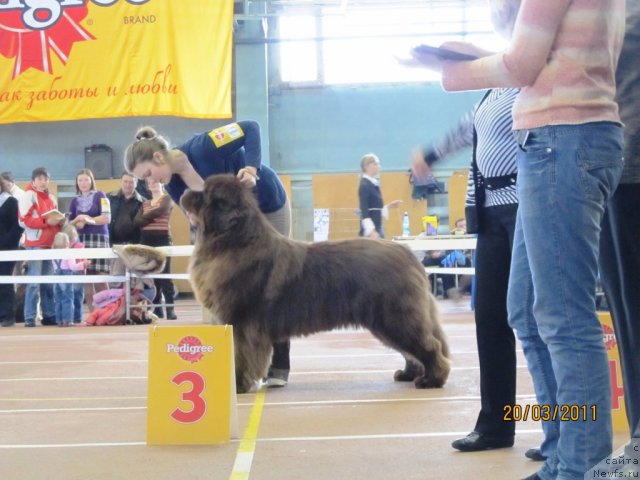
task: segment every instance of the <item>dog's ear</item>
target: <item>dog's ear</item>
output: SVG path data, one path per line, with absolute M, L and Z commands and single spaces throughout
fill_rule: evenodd
M 198 215 L 204 204 L 204 194 L 200 191 L 186 190 L 184 194 L 180 197 L 180 204 L 183 209 L 189 213 L 196 215 Z

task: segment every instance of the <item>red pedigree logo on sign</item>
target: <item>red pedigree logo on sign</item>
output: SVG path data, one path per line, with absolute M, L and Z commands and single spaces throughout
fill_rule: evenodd
M 191 363 L 195 363 L 201 360 L 205 353 L 210 353 L 214 351 L 214 347 L 209 345 L 203 345 L 200 339 L 194 336 L 187 336 L 180 340 L 177 345 L 173 344 L 167 344 L 167 353 L 177 353 L 180 358 Z
M 7 58 L 15 58 L 12 77 L 15 78 L 28 69 L 33 68 L 52 75 L 51 51 L 53 51 L 63 64 L 67 64 L 74 42 L 94 40 L 94 36 L 79 24 L 87 16 L 89 0 L 40 0 L 36 2 L 32 0 L 0 0 L 0 54 Z M 90 0 L 100 6 L 110 6 L 119 0 Z M 126 0 L 132 4 L 142 4 L 150 0 Z
M 607 351 L 613 349 L 617 344 L 617 342 L 614 330 L 608 325 L 602 325 L 603 335 L 605 344 Z

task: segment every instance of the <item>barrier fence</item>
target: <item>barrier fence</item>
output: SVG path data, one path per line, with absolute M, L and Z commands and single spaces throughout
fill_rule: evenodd
M 40 284 L 73 283 L 123 283 L 125 292 L 125 302 L 128 321 L 130 319 L 131 297 L 131 279 L 137 276 L 125 268 L 125 275 L 85 275 L 81 276 L 69 275 L 43 275 L 37 276 L 26 275 L 0 276 L 0 284 L 29 284 L 36 283 Z M 119 258 L 111 248 L 86 248 L 84 249 L 32 249 L 0 251 L 0 261 L 21 261 L 87 259 L 114 259 Z M 192 255 L 193 246 L 192 245 L 180 246 L 155 247 L 170 257 L 188 257 Z M 146 275 L 145 278 L 189 279 L 189 275 L 185 273 L 171 273 L 169 274 L 160 274 Z
M 84 249 L 56 249 L 18 250 L 0 251 L 0 261 L 27 261 L 77 259 L 114 259 L 119 258 L 111 248 L 86 248 Z M 41 284 L 52 283 L 124 283 L 127 314 L 128 320 L 131 306 L 130 294 L 131 278 L 137 276 L 125 268 L 125 275 L 83 275 L 80 282 L 78 276 L 52 275 L 31 276 L 27 275 L 18 275 L 0 276 L 0 284 L 27 284 L 36 283 Z M 474 250 L 476 246 L 476 237 L 471 235 L 443 235 L 423 238 L 417 237 L 396 237 L 392 241 L 406 246 L 414 251 L 451 250 Z M 425 267 L 425 271 L 430 274 L 475 275 L 475 268 L 447 267 Z M 194 246 L 189 245 L 156 247 L 170 257 L 190 257 L 193 253 Z M 163 278 L 189 280 L 189 273 L 148 274 L 144 278 Z

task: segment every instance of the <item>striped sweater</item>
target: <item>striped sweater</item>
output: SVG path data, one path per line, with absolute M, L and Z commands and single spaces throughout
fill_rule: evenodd
M 147 200 L 143 202 L 142 206 L 134 220 L 134 226 L 142 227 L 142 231 L 146 233 L 163 234 L 170 234 L 170 218 L 173 206 L 171 198 L 166 193 L 158 199 Z
M 513 137 L 511 112 L 514 101 L 518 93 L 518 89 L 493 89 L 477 107 L 475 112 L 470 112 L 433 147 L 434 162 L 456 153 L 461 150 L 473 146 L 473 132 L 475 127 L 477 137 L 476 158 L 479 174 L 485 178 L 500 177 L 517 173 L 516 157 L 517 153 L 517 145 Z M 515 184 L 494 190 L 486 190 L 484 207 L 513 204 L 518 203 Z M 467 206 L 475 205 L 475 189 L 472 170 L 470 167 L 466 201 Z
M 449 91 L 472 90 L 496 87 L 520 87 L 521 91 L 514 106 L 513 119 L 514 129 L 531 129 L 550 125 L 579 124 L 597 121 L 620 121 L 615 97 L 615 69 L 622 44 L 625 26 L 625 0 L 522 0 L 510 45 L 508 50 L 473 61 L 459 62 L 444 62 L 442 82 L 444 89 Z

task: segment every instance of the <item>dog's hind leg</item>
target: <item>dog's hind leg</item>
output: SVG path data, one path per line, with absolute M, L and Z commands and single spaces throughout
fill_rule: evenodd
M 405 370 L 398 371 L 393 377 L 397 380 L 407 380 L 413 373 L 411 363 L 415 361 L 421 364 L 417 366 L 420 371 L 413 379 L 417 388 L 438 388 L 443 386 L 448 377 L 450 369 L 450 363 L 448 359 L 448 347 L 442 330 L 437 320 L 437 313 L 426 304 L 406 306 L 401 312 L 396 311 L 395 316 L 402 318 L 401 323 L 396 321 L 381 323 L 379 328 L 371 332 L 386 344 L 402 353 L 408 361 Z

